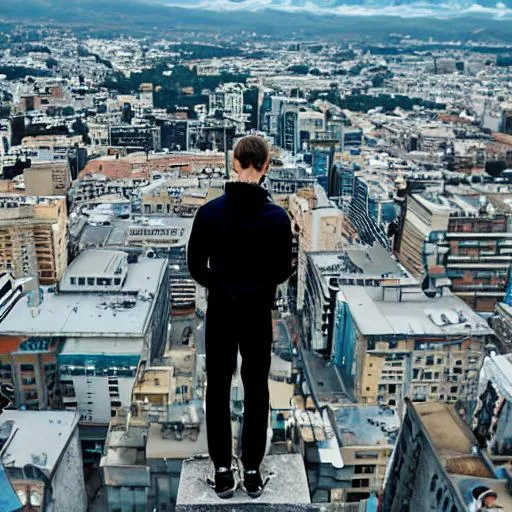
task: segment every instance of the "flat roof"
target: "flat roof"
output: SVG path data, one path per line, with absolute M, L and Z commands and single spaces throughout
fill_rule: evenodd
M 400 267 L 397 261 L 392 258 L 390 253 L 383 246 L 376 242 L 372 247 L 358 246 L 351 246 L 346 250 L 348 259 L 365 274 L 373 275 L 390 274 L 394 276 L 406 276 L 406 272 Z
M 336 420 L 336 426 L 340 434 L 342 442 L 342 446 L 366 446 L 393 445 L 397 437 L 400 426 L 400 421 L 399 414 L 393 409 L 388 408 L 386 409 L 377 405 L 346 405 L 335 409 L 334 413 Z
M 464 427 L 460 419 L 456 417 L 456 412 L 452 406 L 441 402 L 414 403 L 414 408 L 420 417 L 422 422 L 434 445 L 438 454 L 442 460 L 449 457 L 460 455 L 469 455 L 475 442 L 474 437 L 469 429 Z
M 384 289 L 380 287 L 346 286 L 341 286 L 337 298 L 347 303 L 354 322 L 360 332 L 364 335 L 428 335 L 451 336 L 486 335 L 493 334 L 492 330 L 483 319 L 470 308 L 464 301 L 448 292 L 441 296 L 433 298 L 427 297 L 420 288 L 414 289 L 406 288 L 402 290 L 402 301 L 390 295 L 400 293 L 397 288 Z M 386 293 L 387 300 L 383 300 Z M 459 320 L 460 313 L 462 321 Z
M 150 217 L 136 217 L 129 219 L 113 219 L 111 225 L 105 226 L 92 226 L 87 224 L 84 228 L 80 236 L 79 242 L 82 247 L 91 247 L 120 248 L 126 246 L 130 246 L 130 231 L 140 229 L 144 231 L 139 238 L 146 239 L 151 246 L 151 229 L 166 228 L 170 229 L 175 227 L 179 230 L 173 238 L 177 238 L 182 245 L 186 244 L 190 235 L 193 221 L 193 217 L 165 216 L 152 216 Z M 163 238 L 163 235 L 159 234 L 157 238 Z
M 420 418 L 422 424 L 436 451 L 437 456 L 448 474 L 452 482 L 458 489 L 466 504 L 474 503 L 474 497 L 470 491 L 482 487 L 494 490 L 498 495 L 498 504 L 506 510 L 512 509 L 512 497 L 506 481 L 496 478 L 493 470 L 481 455 L 473 452 L 473 447 L 478 445 L 477 441 L 469 428 L 458 415 L 454 405 L 438 402 L 417 403 L 412 406 Z
M 132 393 L 143 394 L 152 394 L 167 395 L 172 393 L 172 383 L 174 375 L 174 370 L 172 366 L 163 367 L 148 367 L 144 368 L 139 377 L 133 386 Z
M 36 309 L 29 306 L 27 296 L 21 298 L 15 305 L 10 313 L 0 324 L 0 335 L 29 335 L 79 337 L 142 337 L 145 333 L 150 315 L 153 309 L 155 298 L 167 266 L 166 260 L 145 258 L 136 263 L 128 265 L 128 273 L 123 289 L 124 294 L 91 292 L 61 293 L 53 293 L 45 289 L 42 302 Z M 129 291 L 134 295 L 125 295 Z
M 0 418 L 1 423 L 12 421 L 13 425 L 12 432 L 16 432 L 5 445 L 3 451 L 3 464 L 12 467 L 21 468 L 27 464 L 35 464 L 48 474 L 53 472 L 59 459 L 78 423 L 79 417 L 75 411 L 32 411 L 4 410 Z
M 196 441 L 191 441 L 188 437 L 184 436 L 182 440 L 164 439 L 161 434 L 162 425 L 157 423 L 151 423 L 149 427 L 146 448 L 146 459 L 160 459 L 164 458 L 171 459 L 186 459 L 195 455 L 207 454 L 208 450 L 206 434 L 206 427 L 204 421 L 200 424 L 198 437 Z
M 274 410 L 281 410 L 292 409 L 291 401 L 294 395 L 294 385 L 288 383 L 284 381 L 279 381 L 269 378 L 268 381 L 271 408 Z
M 76 276 L 110 276 L 114 274 L 116 270 L 127 258 L 127 254 L 122 251 L 99 249 L 89 249 L 82 252 L 71 262 L 66 271 L 66 274 Z

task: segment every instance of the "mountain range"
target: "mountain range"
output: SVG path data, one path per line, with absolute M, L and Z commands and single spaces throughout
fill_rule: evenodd
M 162 3 L 192 9 L 198 9 L 218 11 L 241 11 L 254 12 L 271 9 L 292 13 L 324 14 L 325 15 L 380 16 L 384 15 L 404 17 L 443 16 L 455 16 L 481 14 L 500 18 L 507 17 L 512 17 L 512 0 L 369 0 L 162 0 Z
M 24 22 L 40 24 L 55 23 L 82 29 L 88 33 L 106 37 L 117 34 L 169 36 L 177 32 L 222 32 L 231 33 L 252 32 L 276 38 L 299 38 L 364 39 L 376 42 L 388 40 L 390 34 L 405 34 L 424 39 L 431 37 L 437 40 L 485 41 L 499 44 L 505 42 L 512 43 L 512 0 L 505 0 L 497 4 L 490 0 L 22 0 L 1 0 L 0 22 Z

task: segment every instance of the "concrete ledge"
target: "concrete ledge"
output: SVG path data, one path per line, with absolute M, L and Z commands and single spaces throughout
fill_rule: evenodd
M 212 468 L 210 460 L 188 460 L 183 463 L 176 504 L 176 512 L 205 512 L 215 510 L 228 510 L 232 512 L 248 512 L 265 510 L 269 511 L 290 512 L 311 510 L 308 484 L 302 456 L 298 454 L 287 454 L 285 455 L 274 455 L 266 457 L 262 465 L 262 472 L 272 475 L 262 495 L 256 499 L 250 499 L 243 490 L 237 489 L 233 497 L 226 500 L 218 498 L 214 491 L 206 483 L 207 476 L 211 474 Z

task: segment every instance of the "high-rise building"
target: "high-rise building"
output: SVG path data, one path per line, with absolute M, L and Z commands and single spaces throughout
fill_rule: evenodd
M 306 265 L 304 275 L 299 277 L 305 281 L 303 309 L 301 317 L 305 346 L 325 356 L 329 357 L 333 349 L 333 335 L 335 327 L 335 315 L 337 299 L 337 293 L 342 285 L 357 285 L 377 287 L 391 279 L 404 283 L 415 284 L 415 280 L 408 277 L 407 273 L 401 268 L 388 251 L 377 243 L 372 247 L 357 245 L 349 246 L 337 251 L 313 251 L 305 253 Z
M 365 176 L 358 175 L 354 177 L 353 196 L 348 208 L 348 215 L 350 220 L 357 231 L 362 241 L 370 245 L 376 241 L 388 249 L 390 245 L 387 233 L 387 227 L 389 223 L 395 220 L 397 213 L 394 198 L 394 190 L 390 189 L 384 182 L 377 177 Z
M 512 134 L 512 105 L 508 104 L 503 107 L 501 111 L 500 131 L 507 134 Z
M 329 187 L 329 181 L 333 165 L 337 141 L 329 138 L 328 134 L 316 134 L 325 136 L 309 140 L 309 148 L 311 153 L 312 163 L 312 170 L 313 176 L 317 179 L 318 183 L 322 186 L 330 197 L 332 192 Z
M 489 198 L 478 195 L 456 195 L 414 194 L 407 197 L 407 207 L 404 224 L 399 243 L 399 257 L 404 266 L 416 277 L 424 281 L 424 288 L 434 291 L 441 286 L 450 285 L 453 292 L 461 298 L 476 311 L 489 313 L 493 311 L 497 302 L 503 299 L 509 274 L 509 268 L 512 257 L 509 253 L 512 235 L 509 231 L 511 213 L 502 200 L 494 196 Z
M 343 222 L 344 216 L 340 209 L 328 199 L 325 191 L 320 185 L 316 185 L 312 188 L 303 188 L 289 198 L 289 211 L 292 218 L 293 229 L 299 238 L 297 281 L 297 307 L 300 311 L 303 307 L 305 285 L 306 253 L 310 251 L 326 251 L 340 249 L 342 244 Z
M 71 173 L 70 166 L 68 161 L 53 161 L 49 162 L 34 162 L 30 167 L 25 169 L 23 173 L 25 185 L 25 192 L 27 195 L 40 196 L 65 196 L 71 184 Z
M 45 290 L 41 300 L 36 301 L 29 295 L 18 302 L 0 325 L 0 346 L 10 346 L 12 361 L 8 361 L 17 398 L 16 404 L 42 409 L 51 406 L 49 391 L 56 387 L 62 393 L 55 393 L 65 408 L 79 411 L 83 423 L 107 424 L 116 408 L 130 404 L 132 387 L 140 360 L 150 361 L 163 353 L 166 344 L 169 319 L 169 271 L 164 259 L 145 258 L 129 263 L 126 252 L 99 249 L 83 251 L 70 265 L 57 287 Z
M 493 333 L 484 320 L 470 309 L 463 301 L 449 293 L 434 298 L 428 298 L 417 285 L 398 282 L 393 278 L 381 281 L 380 286 L 341 286 L 334 315 L 335 319 L 331 359 L 338 368 L 347 388 L 358 402 L 399 406 L 405 396 L 416 402 L 439 401 L 454 402 L 460 399 L 468 399 L 476 395 L 476 380 L 486 344 Z
M 443 511 L 452 512 L 495 511 L 512 509 L 512 498 L 510 490 L 511 471 L 509 467 L 505 466 L 499 468 L 493 465 L 485 453 L 478 449 L 477 441 L 451 405 L 440 403 L 413 404 L 406 398 L 406 410 L 398 440 L 395 446 L 382 500 L 382 510 L 389 512 L 401 512 L 405 510 L 413 510 L 418 512 Z
M 129 151 L 155 151 L 161 149 L 161 138 L 160 127 L 156 126 L 127 124 L 129 125 L 124 125 L 110 126 L 109 133 L 110 146 L 117 147 L 125 147 Z
M 0 199 L 0 271 L 11 272 L 15 278 L 24 277 L 38 277 L 40 282 L 47 285 L 54 284 L 62 278 L 67 265 L 67 216 L 66 201 L 64 197 L 40 197 L 8 195 L 2 195 Z

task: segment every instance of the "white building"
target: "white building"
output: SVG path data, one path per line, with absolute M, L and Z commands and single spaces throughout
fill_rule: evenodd
M 12 311 L 0 326 L 0 336 L 29 337 L 33 339 L 56 339 L 60 344 L 57 358 L 64 405 L 67 409 L 77 409 L 84 423 L 108 424 L 113 413 L 118 407 L 130 405 L 130 394 L 139 361 L 152 359 L 162 354 L 166 346 L 169 317 L 169 270 L 165 259 L 140 258 L 137 262 L 128 263 L 128 255 L 121 251 L 91 249 L 81 253 L 69 266 L 56 291 L 45 290 L 41 304 L 33 308 L 25 297 L 16 303 Z

